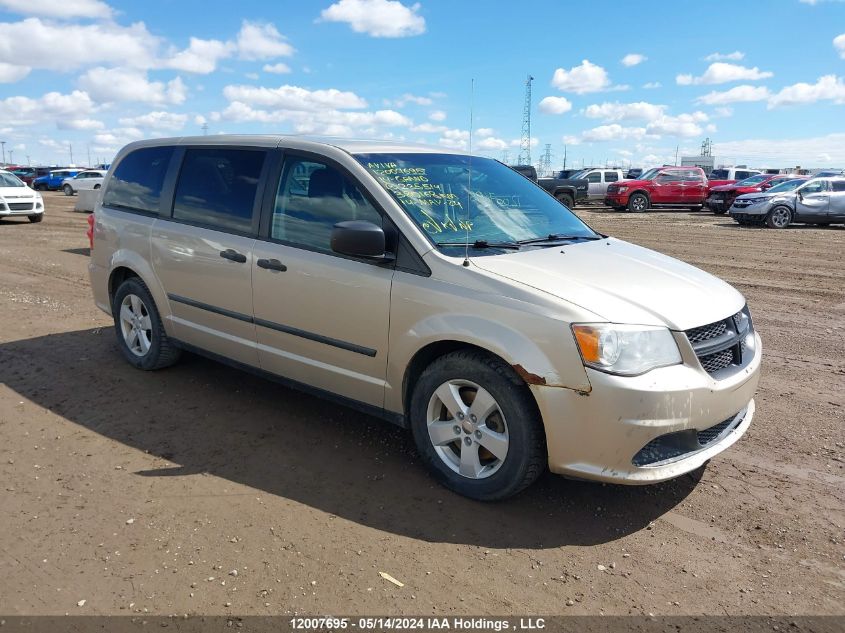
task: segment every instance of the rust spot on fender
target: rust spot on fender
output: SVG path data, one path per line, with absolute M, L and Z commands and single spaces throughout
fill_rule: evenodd
M 529 385 L 547 385 L 547 380 L 543 377 L 528 371 L 520 364 L 516 364 L 512 367 L 520 377 Z

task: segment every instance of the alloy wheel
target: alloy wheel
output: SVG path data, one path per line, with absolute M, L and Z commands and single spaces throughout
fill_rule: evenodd
M 508 453 L 509 441 L 508 427 L 503 412 L 494 398 L 488 391 L 477 384 L 467 380 L 452 379 L 439 386 L 431 396 L 427 410 L 427 422 L 429 438 L 442 462 L 455 472 L 470 479 L 484 479 L 496 473 L 504 463 Z
M 127 348 L 136 356 L 143 357 L 148 353 L 152 345 L 152 326 L 149 311 L 141 298 L 134 294 L 127 294 L 121 304 L 119 318 L 121 332 Z

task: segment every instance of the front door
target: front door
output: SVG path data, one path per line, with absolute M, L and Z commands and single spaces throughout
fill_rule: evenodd
M 826 180 L 819 179 L 811 181 L 796 190 L 795 215 L 796 220 L 813 222 L 818 221 L 825 221 L 828 217 L 830 196 L 828 184 Z
M 658 174 L 654 180 L 654 186 L 652 192 L 652 202 L 656 204 L 682 204 L 684 201 L 683 184 L 680 172 L 674 171 L 666 171 Z
M 330 249 L 330 234 L 335 223 L 348 220 L 364 220 L 382 226 L 382 217 L 352 179 L 338 166 L 314 157 L 286 154 L 268 227 L 254 246 L 253 281 L 253 299 L 259 359 L 263 369 L 332 393 L 379 407 L 383 406 L 388 346 L 390 296 L 393 270 L 370 262 L 338 255 Z
M 260 201 L 257 193 L 267 152 L 263 149 L 207 148 L 187 148 L 175 189 L 172 219 L 158 219 L 153 225 L 151 243 L 153 266 L 168 295 L 176 339 L 242 363 L 258 366 L 253 317 L 251 276 L 254 264 L 253 247 L 257 232 Z

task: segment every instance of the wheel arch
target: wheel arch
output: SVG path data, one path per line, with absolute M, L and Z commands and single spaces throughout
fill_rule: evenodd
M 139 278 L 150 292 L 168 335 L 173 336 L 170 304 L 165 291 L 149 262 L 143 259 L 139 254 L 127 249 L 119 249 L 111 256 L 108 268 L 109 272 L 107 284 L 109 303 L 110 308 L 116 291 L 120 284 L 132 277 Z

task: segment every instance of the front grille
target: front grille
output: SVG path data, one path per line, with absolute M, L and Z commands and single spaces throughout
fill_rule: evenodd
M 618 189 L 618 186 L 614 185 L 610 185 L 607 189 L 607 193 L 612 194 L 612 193 L 616 193 Z
M 746 306 L 739 312 L 725 319 L 688 330 L 685 333 L 704 370 L 713 375 L 732 366 L 741 366 L 748 356 L 745 341 L 748 333 L 753 331 L 750 314 Z
M 32 210 L 34 205 L 31 202 L 27 203 L 23 203 L 17 202 L 19 203 L 7 203 L 9 210 L 16 211 L 21 211 Z
M 690 343 L 696 343 L 714 338 L 723 334 L 726 329 L 726 325 L 724 321 L 718 321 L 720 322 L 713 323 L 688 330 L 686 333 Z
M 730 348 L 725 350 L 701 357 L 699 359 L 703 367 L 708 373 L 712 374 L 733 364 L 734 360 L 734 350 Z
M 689 429 L 666 434 L 653 439 L 644 446 L 632 459 L 632 464 L 638 467 L 655 466 L 678 460 L 688 456 L 705 448 L 727 435 L 741 423 L 745 416 L 745 409 L 727 419 L 704 430 Z

